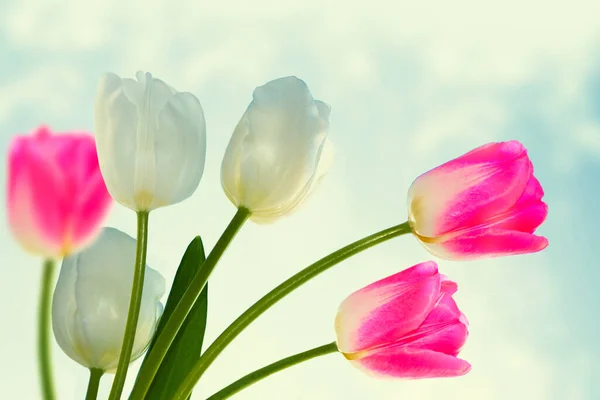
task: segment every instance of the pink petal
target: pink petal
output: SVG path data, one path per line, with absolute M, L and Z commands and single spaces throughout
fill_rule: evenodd
M 16 191 L 16 187 L 25 172 L 27 165 L 27 159 L 26 155 L 27 149 L 27 141 L 21 137 L 14 137 L 9 145 L 8 164 L 8 178 L 6 195 L 7 193 L 7 203 L 9 206 L 14 203 L 14 198 Z
M 423 322 L 438 300 L 440 291 L 440 277 L 437 273 L 437 266 L 432 262 L 420 264 L 410 269 L 391 276 L 366 287 L 350 295 L 341 305 L 336 318 L 336 328 L 338 347 L 342 352 L 351 353 L 393 342 L 406 333 L 415 329 Z M 430 275 L 422 274 L 425 270 Z M 421 276 L 419 280 L 414 280 Z
M 68 233 L 74 247 L 79 247 L 86 244 L 94 238 L 112 203 L 112 199 L 109 194 L 99 168 L 98 159 L 94 140 L 92 136 L 79 134 L 79 135 L 72 134 L 59 136 L 62 143 L 57 155 L 58 162 L 62 165 L 68 180 L 75 195 L 63 194 L 70 217 L 70 229 Z
M 14 236 L 24 249 L 34 254 L 52 257 L 57 255 L 60 251 L 61 243 L 53 241 L 44 234 L 39 227 L 35 216 L 35 212 L 31 207 L 32 203 L 29 199 L 34 198 L 31 188 L 26 181 L 21 180 L 15 183 L 11 192 L 10 198 L 14 201 L 8 203 L 8 219 L 9 225 Z
M 464 345 L 468 336 L 467 324 L 463 322 L 463 314 L 458 308 L 454 300 L 449 295 L 444 295 L 441 300 L 424 322 L 413 334 L 412 337 L 402 341 L 405 346 L 413 348 L 423 348 L 456 356 Z
M 366 291 L 388 285 L 401 282 L 408 283 L 413 283 L 422 281 L 438 274 L 438 265 L 433 261 L 427 261 L 415 265 L 374 283 L 369 285 L 359 291 Z
M 425 379 L 430 378 L 453 377 L 464 375 L 470 371 L 471 365 L 467 362 L 452 355 L 449 355 L 431 350 L 398 346 L 398 347 L 382 350 L 359 359 L 353 360 L 353 364 L 369 373 L 384 377 L 408 379 Z
M 8 174 L 13 176 L 9 185 L 9 197 L 8 208 L 9 220 L 14 233 L 26 248 L 35 252 L 47 251 L 56 252 L 61 247 L 65 225 L 65 216 L 58 198 L 55 194 L 63 192 L 64 183 L 61 178 L 61 172 L 53 162 L 52 157 L 45 154 L 32 142 L 20 141 L 17 151 L 11 153 L 9 157 L 11 170 Z M 25 240 L 31 242 L 26 244 Z
M 547 204 L 540 202 L 536 203 L 528 202 L 517 208 L 514 208 L 507 212 L 501 219 L 496 222 L 491 222 L 490 224 L 482 226 L 482 228 L 488 228 L 519 231 L 532 234 L 545 220 L 548 213 L 548 208 Z
M 74 247 L 80 247 L 88 243 L 94 238 L 97 233 L 99 227 L 109 211 L 112 204 L 112 199 L 108 192 L 100 171 L 97 171 L 95 175 L 90 178 L 86 190 L 81 193 L 81 203 L 78 212 L 80 217 L 73 222 L 72 234 Z
M 539 203 L 544 195 L 544 191 L 541 185 L 535 176 L 532 174 L 523 193 L 519 199 L 515 204 L 514 207 L 518 208 L 528 204 L 534 203 Z M 533 172 L 533 165 L 531 165 L 531 169 Z
M 468 329 L 466 325 L 458 321 L 448 324 L 435 330 L 435 332 L 425 335 L 410 343 L 405 345 L 405 347 L 416 349 L 424 349 L 442 353 L 456 357 L 464 345 L 468 336 Z
M 485 144 L 468 152 L 463 155 L 444 164 L 441 166 L 448 166 L 454 168 L 459 168 L 464 165 L 471 164 L 487 163 L 491 160 L 509 160 L 523 155 L 526 151 L 526 150 L 522 143 L 516 140 L 512 140 L 504 142 L 493 142 Z
M 493 257 L 522 254 L 538 252 L 544 249 L 548 246 L 548 240 L 544 237 L 533 235 L 529 233 L 502 229 L 497 229 L 494 227 L 475 230 L 467 233 L 465 235 L 454 238 L 441 243 L 424 243 L 423 245 L 433 254 L 448 260 L 472 260 L 487 257 Z
M 457 322 L 462 314 L 452 296 L 445 293 L 442 293 L 436 305 L 421 326 L 417 330 L 424 329 L 431 326 L 438 326 L 442 324 Z
M 427 237 L 439 236 L 452 231 L 478 225 L 496 214 L 507 210 L 514 205 L 524 192 L 532 172 L 532 167 L 525 150 L 517 141 L 484 146 L 434 169 L 417 178 L 409 191 L 409 208 L 414 227 L 419 235 Z
M 441 292 L 446 294 L 448 295 L 452 295 L 457 292 L 458 288 L 458 286 L 455 282 L 451 281 L 444 276 L 441 277 L 443 277 L 441 283 Z
M 419 348 L 432 350 L 443 353 L 456 356 L 464 344 L 468 336 L 467 323 L 463 322 L 463 315 L 450 295 L 442 294 L 440 300 L 421 326 L 390 344 L 365 352 L 370 355 L 373 352 L 378 352 L 395 347 L 402 346 L 413 348 Z

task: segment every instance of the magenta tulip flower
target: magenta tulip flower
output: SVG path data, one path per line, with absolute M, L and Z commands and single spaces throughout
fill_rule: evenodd
M 367 372 L 380 376 L 407 379 L 417 379 L 460 376 L 466 374 L 471 368 L 469 363 L 456 357 L 468 337 L 467 321 L 464 315 L 458 308 L 452 296 L 457 290 L 457 285 L 439 273 L 435 262 L 431 261 L 419 264 L 370 285 L 350 295 L 341 305 L 336 320 L 337 345 L 340 352 L 355 365 Z
M 429 171 L 418 177 L 410 187 L 408 195 L 409 222 L 415 235 L 431 254 L 450 260 L 463 260 L 538 252 L 547 247 L 548 239 L 533 234 L 546 218 L 548 207 L 542 200 L 544 192 L 539 182 L 534 176 L 534 168 L 523 145 L 517 141 L 486 144 Z
M 7 202 L 9 225 L 18 242 L 29 252 L 49 258 L 60 258 L 79 249 L 95 238 L 112 202 L 100 172 L 94 139 L 90 134 L 78 133 L 53 134 L 48 127 L 41 126 L 32 135 L 15 137 L 9 146 Z

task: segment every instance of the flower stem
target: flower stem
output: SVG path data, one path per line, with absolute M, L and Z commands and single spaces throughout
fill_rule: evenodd
M 207 282 L 210 275 L 221 257 L 241 227 L 250 216 L 250 211 L 240 207 L 191 282 L 164 326 L 140 370 L 137 381 L 131 393 L 130 400 L 144 399 L 161 364 L 179 330 Z
M 148 227 L 149 211 L 139 211 L 137 214 L 137 231 L 136 258 L 133 279 L 128 315 L 118 364 L 114 380 L 111 389 L 109 400 L 120 400 L 126 378 L 132 352 L 140 310 L 143 288 L 145 271 L 147 248 Z
M 310 280 L 330 268 L 344 260 L 362 251 L 395 237 L 411 232 L 410 223 L 407 222 L 384 230 L 359 240 L 344 247 L 314 263 L 296 274 L 281 284 L 255 303 L 234 321 L 208 348 L 196 363 L 183 381 L 178 391 L 182 397 L 175 397 L 170 400 L 182 400 L 187 398 L 198 381 L 206 370 L 231 341 L 264 312 L 284 297 Z
M 87 391 L 86 395 L 85 400 L 96 400 L 97 398 L 98 391 L 101 378 L 105 372 L 103 370 L 95 368 L 90 368 L 90 377 Z
M 209 400 L 225 400 L 244 389 L 265 378 L 275 373 L 298 364 L 312 359 L 321 356 L 333 353 L 338 351 L 336 341 L 285 358 L 250 373 L 236 381 L 206 399 Z M 174 398 L 179 398 L 177 392 Z
M 44 400 L 53 400 L 56 398 L 54 389 L 50 350 L 50 325 L 53 279 L 54 275 L 55 263 L 51 258 L 44 261 L 38 312 L 38 350 L 42 395 Z

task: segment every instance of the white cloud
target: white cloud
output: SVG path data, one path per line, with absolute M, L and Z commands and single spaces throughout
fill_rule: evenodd
M 72 114 L 78 98 L 82 96 L 83 77 L 81 71 L 69 63 L 62 62 L 54 64 L 36 66 L 25 71 L 16 78 L 4 84 L 0 92 L 0 123 L 5 122 L 15 114 L 24 108 L 28 108 L 33 121 L 25 125 L 29 128 L 34 128 L 29 124 L 34 124 L 33 120 L 42 120 L 50 117 L 58 119 Z

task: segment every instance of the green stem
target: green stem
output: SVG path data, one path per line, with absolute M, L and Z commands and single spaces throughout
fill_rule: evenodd
M 234 321 L 209 347 L 192 368 L 180 386 L 179 391 L 183 397 L 175 397 L 170 400 L 183 400 L 189 395 L 197 382 L 206 370 L 231 341 L 264 312 L 294 290 L 323 272 L 344 260 L 362 251 L 395 237 L 411 232 L 409 222 L 404 223 L 384 230 L 357 241 L 344 247 L 314 263 L 296 274 L 281 284 L 255 303 Z
M 103 370 L 95 368 L 90 368 L 90 377 L 87 391 L 86 395 L 85 400 L 96 400 L 97 397 L 101 378 L 105 372 Z
M 259 381 L 275 373 L 298 364 L 312 359 L 321 356 L 333 353 L 338 351 L 336 342 L 332 342 L 288 357 L 280 360 L 255 371 L 250 373 L 236 381 L 206 399 L 209 400 L 225 400 L 237 393 Z M 179 393 L 176 393 L 174 398 L 178 398 Z
M 137 214 L 137 230 L 136 259 L 128 315 L 118 364 L 114 380 L 111 389 L 109 400 L 120 400 L 127 374 L 128 367 L 130 362 L 139 317 L 144 280 L 146 261 L 149 211 L 139 211 Z
M 44 400 L 53 400 L 56 398 L 54 389 L 50 350 L 51 348 L 50 339 L 52 288 L 55 265 L 54 260 L 50 259 L 44 261 L 38 312 L 38 350 L 42 395 Z
M 250 216 L 250 211 L 243 207 L 238 210 L 191 282 L 167 321 L 158 337 L 151 351 L 147 356 L 139 372 L 137 381 L 132 391 L 130 399 L 144 399 L 161 364 L 179 330 L 207 282 L 210 275 L 221 257 L 241 227 Z

